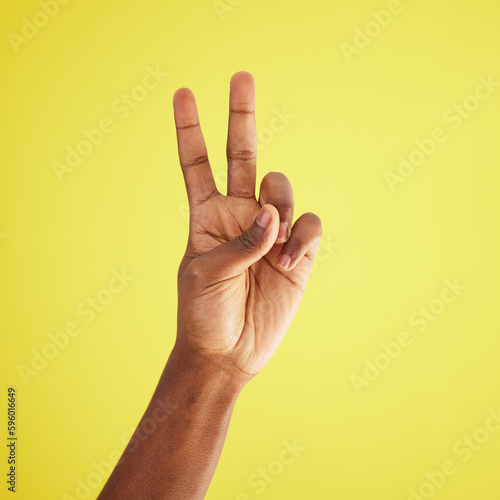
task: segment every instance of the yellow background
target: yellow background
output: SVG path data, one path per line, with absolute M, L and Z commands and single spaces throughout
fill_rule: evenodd
M 236 500 L 240 493 L 254 499 L 404 499 L 448 459 L 459 469 L 433 496 L 443 500 L 500 499 L 498 475 L 500 432 L 493 433 L 465 464 L 453 450 L 456 443 L 483 425 L 490 409 L 500 409 L 498 224 L 500 92 L 499 88 L 455 131 L 442 114 L 474 93 L 480 77 L 500 79 L 499 3 L 492 0 L 400 1 L 403 8 L 349 63 L 340 49 L 388 3 L 384 0 L 320 1 L 221 0 L 219 13 L 211 0 L 122 2 L 70 1 L 15 52 L 8 33 L 21 34 L 24 16 L 30 21 L 42 6 L 32 1 L 2 3 L 0 21 L 2 35 L 0 221 L 2 386 L 15 385 L 18 399 L 18 499 L 96 498 L 99 486 L 77 495 L 78 480 L 96 479 L 94 466 L 124 448 L 126 433 L 137 424 L 149 400 L 175 338 L 176 273 L 187 239 L 186 196 L 178 162 L 171 99 L 175 90 L 184 85 L 194 90 L 214 172 L 224 179 L 229 77 L 240 69 L 256 76 L 257 131 L 267 129 L 277 109 L 295 115 L 259 152 L 258 182 L 268 170 L 284 171 L 295 188 L 296 214 L 311 210 L 322 217 L 324 238 L 319 257 L 300 310 L 285 340 L 265 370 L 245 388 L 237 404 L 223 453 L 207 498 Z M 392 193 L 384 176 L 415 149 L 414 140 L 427 138 L 440 126 L 449 138 Z M 415 340 L 379 377 L 356 394 L 351 375 L 363 376 L 364 363 L 381 353 L 380 342 L 390 342 L 404 329 Z M 52 163 L 64 161 L 67 146 L 75 147 L 103 118 L 111 119 L 116 129 L 59 183 Z M 83 332 L 25 384 L 18 370 L 49 342 L 48 334 L 61 331 L 69 320 L 78 323 Z M 107 286 L 113 268 L 136 276 L 88 326 L 76 312 L 78 305 Z M 446 279 L 455 280 L 468 288 L 420 335 L 408 317 L 440 296 Z M 149 65 L 169 74 L 123 121 L 110 104 L 142 82 Z M 306 448 L 260 493 L 247 482 L 253 474 L 278 460 L 285 440 Z

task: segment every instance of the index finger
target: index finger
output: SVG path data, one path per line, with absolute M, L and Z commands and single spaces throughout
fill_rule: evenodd
M 173 98 L 174 116 L 177 134 L 178 152 L 188 197 L 189 203 L 192 206 L 202 203 L 211 197 L 219 193 L 216 186 L 210 165 L 206 146 L 201 128 L 195 99 L 192 91 L 186 88 L 181 88 L 176 91 Z

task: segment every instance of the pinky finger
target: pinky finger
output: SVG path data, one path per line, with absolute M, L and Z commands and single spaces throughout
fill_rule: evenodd
M 299 262 L 305 256 L 312 260 L 318 249 L 322 234 L 322 227 L 320 218 L 313 213 L 308 212 L 300 216 L 296 221 L 293 226 L 291 234 L 287 242 L 283 245 L 276 262 L 277 266 L 283 270 L 291 271 Z

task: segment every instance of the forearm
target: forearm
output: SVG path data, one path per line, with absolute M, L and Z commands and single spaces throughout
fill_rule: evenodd
M 176 346 L 172 351 L 150 403 L 140 423 L 102 492 L 97 500 L 156 499 L 183 500 L 203 499 L 217 465 L 227 432 L 233 408 L 243 383 L 237 381 L 225 371 L 196 353 L 188 352 Z

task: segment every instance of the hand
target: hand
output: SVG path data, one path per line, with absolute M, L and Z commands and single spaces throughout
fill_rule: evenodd
M 262 180 L 258 202 L 255 196 L 257 143 L 255 119 L 255 84 L 251 73 L 239 72 L 232 77 L 230 87 L 230 106 L 227 148 L 228 170 L 227 196 L 222 195 L 215 185 L 200 124 L 194 96 L 189 89 L 181 88 L 174 95 L 174 109 L 179 155 L 190 207 L 189 237 L 185 254 L 181 262 L 178 275 L 178 327 L 176 348 L 200 354 L 228 371 L 235 379 L 246 382 L 262 369 L 281 343 L 296 313 L 307 283 L 321 238 L 321 221 L 314 213 L 304 213 L 292 226 L 294 206 L 292 186 L 284 174 L 270 172 Z

